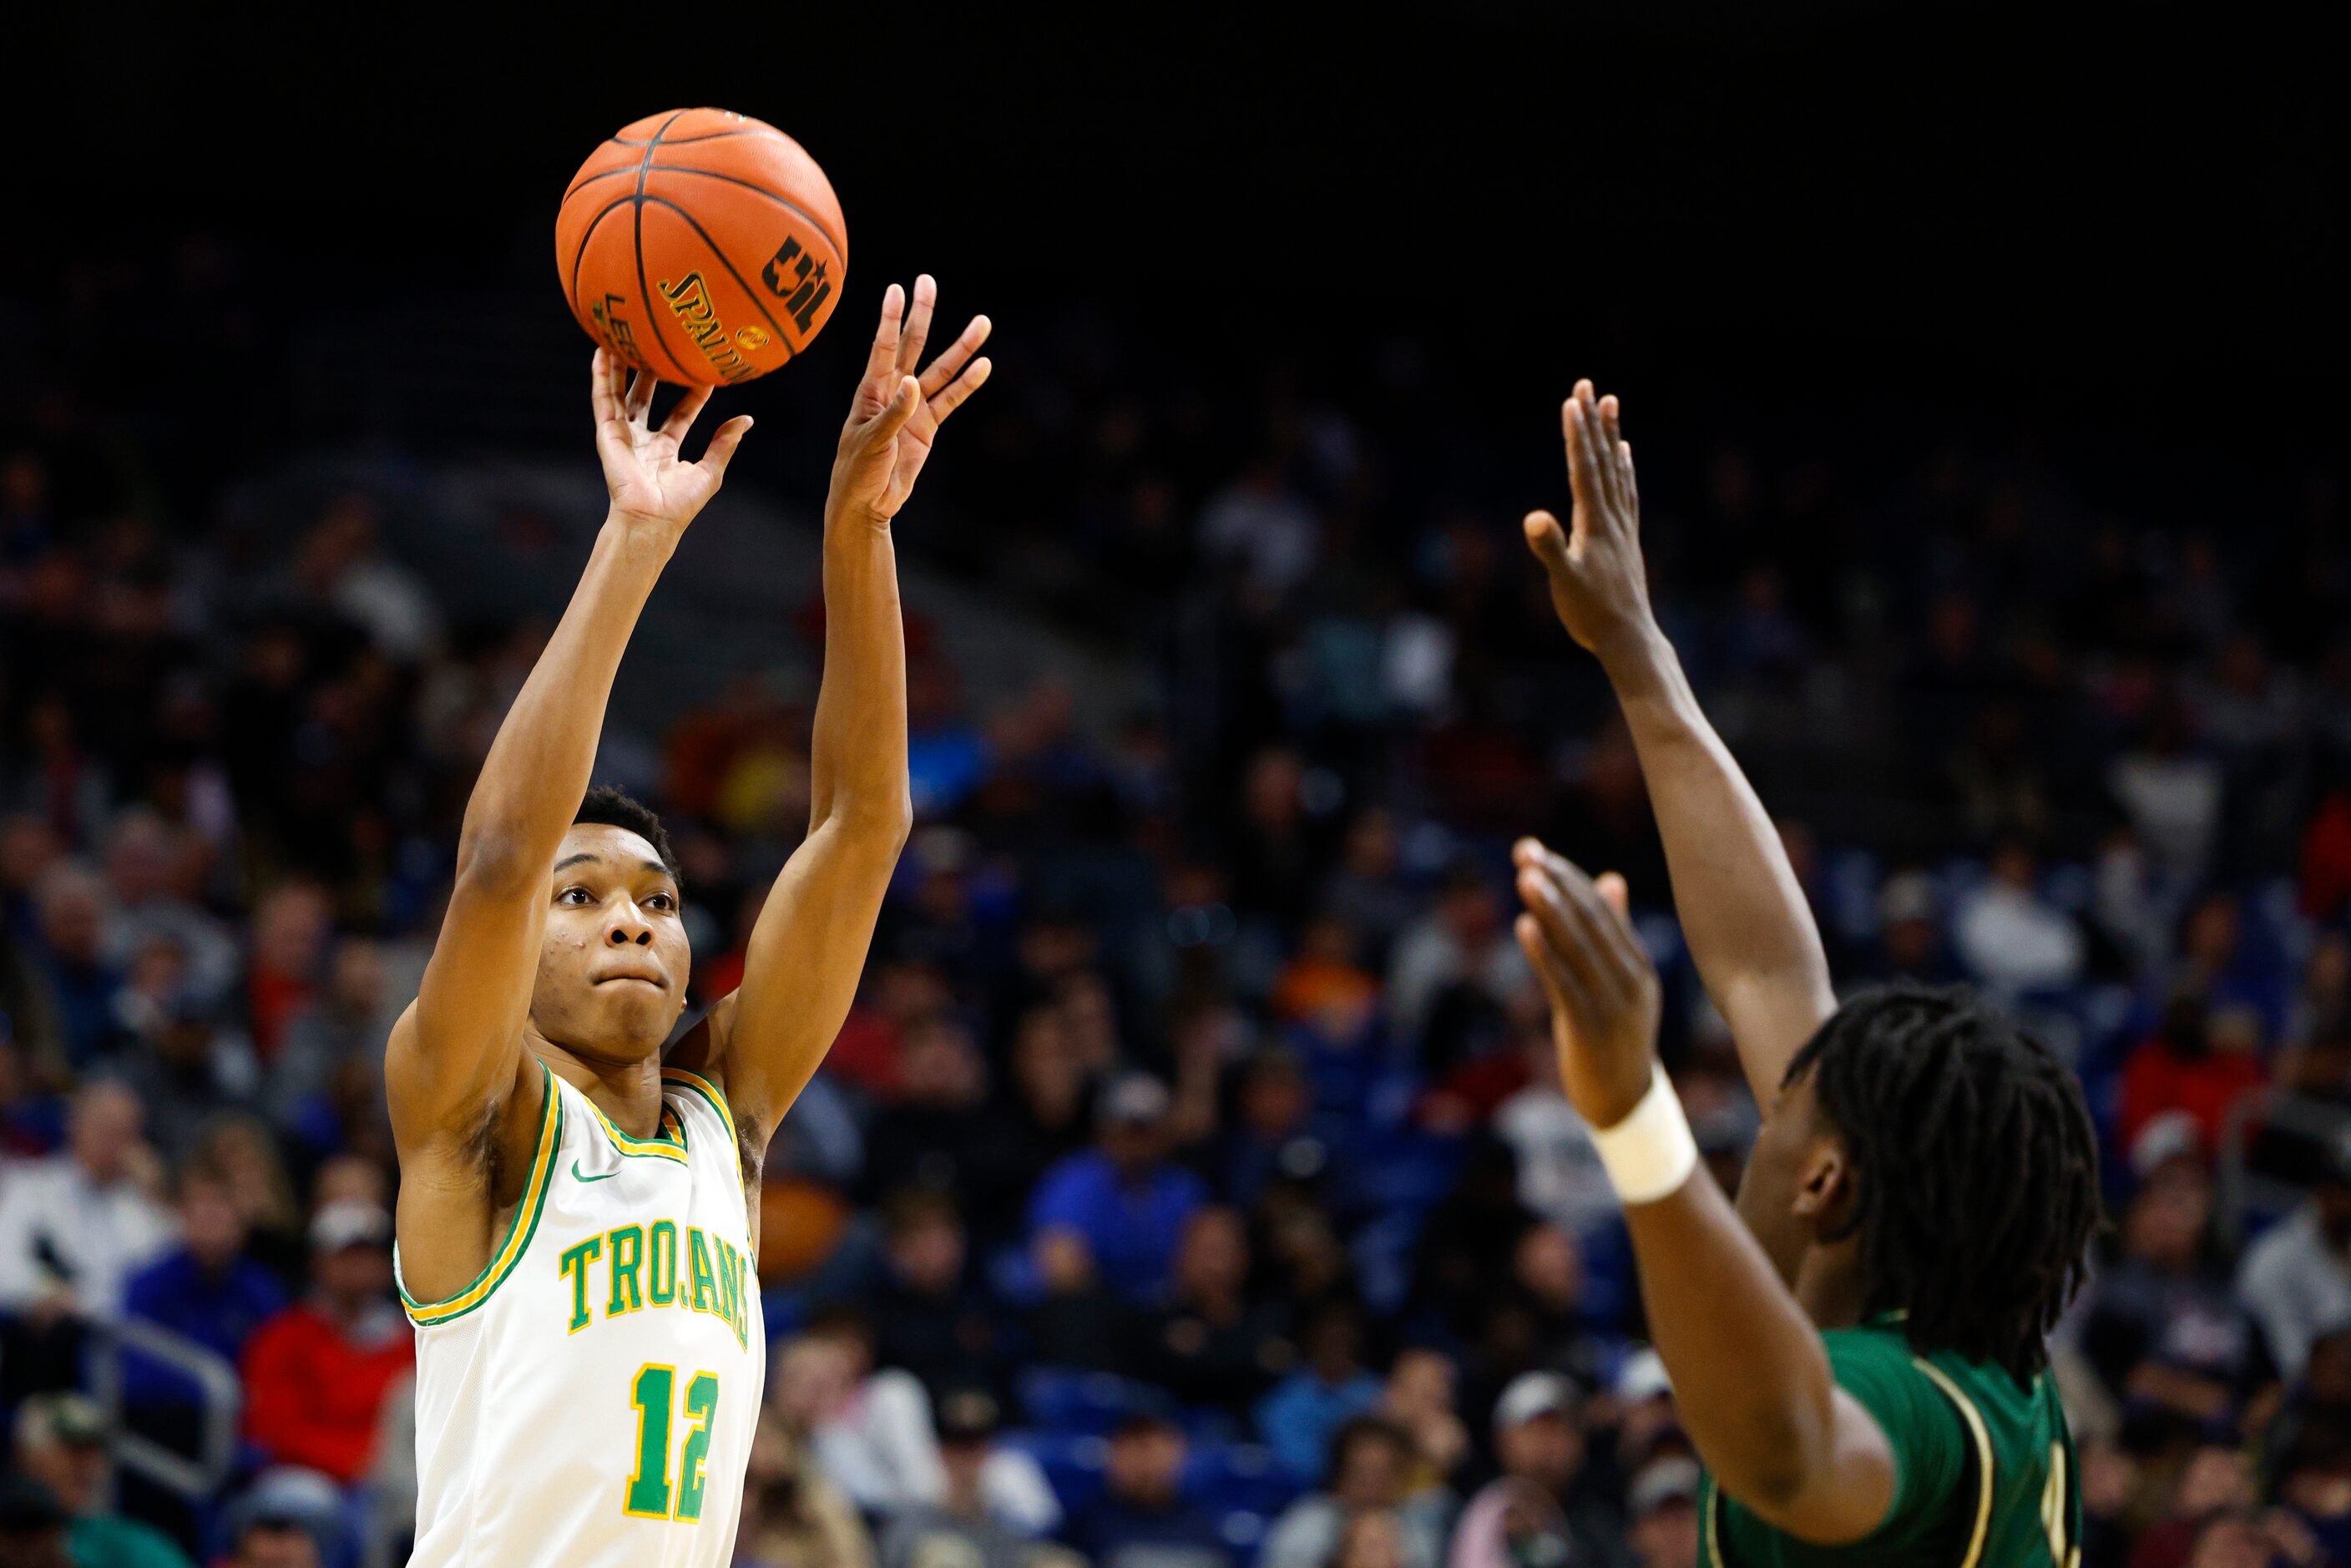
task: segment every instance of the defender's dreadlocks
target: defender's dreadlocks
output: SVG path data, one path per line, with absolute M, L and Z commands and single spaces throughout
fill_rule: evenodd
M 574 817 L 574 824 L 612 825 L 639 834 L 649 842 L 672 878 L 682 885 L 683 878 L 664 824 L 655 811 L 616 786 L 596 785 L 588 789 Z
M 1910 1344 L 2001 1364 L 2023 1385 L 2046 1364 L 2045 1340 L 2085 1275 L 2085 1250 L 2101 1217 L 2095 1134 L 2077 1081 L 2044 1043 L 1960 990 L 1899 986 L 1865 993 L 1841 1006 L 1790 1062 L 1788 1082 L 1810 1074 L 1821 1111 L 1840 1135 L 1853 1161 L 1858 1194 L 1850 1234 L 1857 1233 L 1866 1313 L 1905 1311 Z

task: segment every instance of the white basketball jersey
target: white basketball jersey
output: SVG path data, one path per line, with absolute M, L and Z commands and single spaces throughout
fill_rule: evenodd
M 435 1304 L 403 1296 L 417 1330 L 418 1519 L 413 1565 L 474 1568 L 725 1568 L 731 1561 L 746 1468 L 763 1391 L 765 1336 L 735 1125 L 720 1089 L 698 1073 L 664 1071 L 660 1134 L 646 1142 L 622 1134 L 582 1092 L 549 1071 L 545 1111 L 523 1198 L 488 1267 L 466 1291 Z

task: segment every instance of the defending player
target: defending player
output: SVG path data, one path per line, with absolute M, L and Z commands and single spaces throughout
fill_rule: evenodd
M 743 980 L 663 1062 L 662 1047 L 683 1009 L 690 961 L 675 866 L 653 813 L 615 792 L 588 789 L 609 691 L 632 628 L 684 529 L 717 489 L 749 418 L 721 424 L 700 463 L 682 463 L 679 449 L 709 392 L 691 391 L 659 428 L 648 422 L 654 383 L 599 351 L 591 393 L 611 507 L 573 599 L 498 732 L 467 805 L 449 908 L 418 996 L 390 1037 L 386 1080 L 402 1178 L 397 1212 L 400 1281 L 418 1336 L 419 1563 L 716 1568 L 729 1563 L 765 1364 L 757 1278 L 757 1180 L 768 1138 L 830 1045 L 852 999 L 883 896 L 910 822 L 903 639 L 890 529 L 946 417 L 987 377 L 983 316 L 916 377 L 936 288 L 918 278 L 910 309 L 893 284 L 839 446 L 824 515 L 825 666 L 812 731 L 810 831 L 783 869 L 751 936 Z
M 2074 1079 L 2041 1042 L 1962 994 L 1896 988 L 1835 1003 L 1816 929 L 1771 821 L 1699 708 L 1647 602 L 1631 448 L 1618 437 L 1618 406 L 1583 382 L 1562 411 L 1574 502 L 1572 534 L 1544 511 L 1525 520 L 1562 622 L 1604 666 L 1633 731 L 1660 824 L 1685 933 L 1704 982 L 1732 1031 L 1765 1120 L 1732 1208 L 1704 1169 L 1654 1051 L 1660 996 L 1655 970 L 1626 921 L 1622 879 L 1592 879 L 1531 840 L 1518 845 L 1519 938 L 1549 993 L 1566 1094 L 1593 1126 L 1627 1214 L 1650 1328 L 1709 1477 L 1701 1500 L 1702 1562 L 1723 1565 L 2074 1565 L 2081 1513 L 2071 1439 L 2046 1364 L 2045 1337 L 2078 1283 L 2098 1207 L 2093 1130 Z

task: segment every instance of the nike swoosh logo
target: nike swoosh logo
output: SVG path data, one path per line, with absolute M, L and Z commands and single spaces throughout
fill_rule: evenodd
M 599 1176 L 588 1176 L 582 1172 L 575 1160 L 573 1170 L 574 1178 L 584 1183 L 611 1179 L 620 1174 L 617 1169 Z

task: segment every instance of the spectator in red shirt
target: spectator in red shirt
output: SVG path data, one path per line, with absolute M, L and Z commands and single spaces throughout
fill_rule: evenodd
M 2203 994 L 2184 988 L 2172 996 L 2155 1031 L 2130 1053 L 2123 1071 L 2117 1127 L 2122 1146 L 2128 1148 L 2149 1122 L 2167 1112 L 2183 1111 L 2195 1117 L 2206 1155 L 2217 1150 L 2229 1107 L 2242 1093 L 2263 1082 L 2266 1073 L 2259 1055 L 2259 1024 L 2241 1009 L 2213 1017 Z
M 2300 848 L 2300 903 L 2304 914 L 2315 922 L 2338 921 L 2351 907 L 2351 787 L 2337 786 L 2313 810 Z
M 386 1391 L 410 1372 L 413 1363 L 413 1335 L 404 1316 L 387 1298 L 392 1282 L 390 1218 L 380 1207 L 355 1200 L 340 1200 L 323 1206 L 310 1225 L 312 1291 L 308 1298 L 272 1318 L 256 1333 L 246 1353 L 246 1435 L 277 1463 L 314 1469 L 346 1485 L 364 1476 L 373 1458 Z

